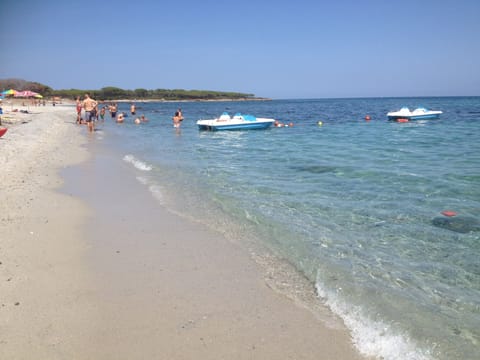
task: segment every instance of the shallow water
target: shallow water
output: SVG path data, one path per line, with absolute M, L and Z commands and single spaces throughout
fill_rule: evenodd
M 147 115 L 148 123 L 136 127 L 131 116 L 123 125 L 115 125 L 109 118 L 96 134 L 99 141 L 115 150 L 132 172 L 164 206 L 215 228 L 236 239 L 255 239 L 291 263 L 316 286 L 320 300 L 342 318 L 351 331 L 356 345 L 362 353 L 392 359 L 476 359 L 480 350 L 480 208 L 480 97 L 464 98 L 393 98 L 369 99 L 278 100 L 265 102 L 176 103 L 137 103 L 138 113 Z M 293 127 L 251 131 L 219 132 L 198 132 L 195 120 L 219 116 L 223 111 L 247 113 L 294 123 Z M 386 121 L 386 113 L 404 106 L 415 108 L 421 106 L 445 112 L 440 119 L 400 124 Z M 180 105 L 185 117 L 180 131 L 173 129 L 170 117 Z M 453 219 L 441 214 L 445 209 L 459 213 Z M 128 111 L 129 104 L 122 104 L 119 111 Z M 372 121 L 364 121 L 367 113 Z

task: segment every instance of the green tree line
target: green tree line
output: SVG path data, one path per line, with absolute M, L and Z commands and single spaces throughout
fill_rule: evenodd
M 204 90 L 165 89 L 160 89 L 150 90 L 141 88 L 133 90 L 127 90 L 115 87 L 105 87 L 99 90 L 81 90 L 77 89 L 63 90 L 53 90 L 51 95 L 63 97 L 74 98 L 78 96 L 83 97 L 84 93 L 88 93 L 93 97 L 97 99 L 109 100 L 128 99 L 132 99 L 140 100 L 144 99 L 179 100 L 204 100 L 227 99 L 243 99 L 254 98 L 254 94 L 249 94 L 234 92 L 228 92 Z
M 34 91 L 39 93 L 46 97 L 58 96 L 58 97 L 74 99 L 80 96 L 82 99 L 85 93 L 89 93 L 92 97 L 101 100 L 120 100 L 118 99 L 139 100 L 155 99 L 162 100 L 207 100 L 230 99 L 254 99 L 256 95 L 247 93 L 201 90 L 167 89 L 158 89 L 152 90 L 140 88 L 133 90 L 128 90 L 115 87 L 105 87 L 98 90 L 86 89 L 68 89 L 56 90 L 46 85 L 20 79 L 4 79 L 0 81 L 0 91 L 6 90 L 12 88 L 19 91 L 28 90 Z

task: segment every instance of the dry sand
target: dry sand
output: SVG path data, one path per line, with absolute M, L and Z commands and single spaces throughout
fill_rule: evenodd
M 75 114 L 73 107 L 48 107 L 30 108 L 35 114 L 10 115 L 28 122 L 12 126 L 0 142 L 0 235 L 0 359 L 360 359 L 350 342 L 349 334 L 342 326 L 328 327 L 311 311 L 273 289 L 266 279 L 264 269 L 243 249 L 201 225 L 187 221 L 161 207 L 134 179 L 127 176 L 121 164 L 101 153 L 89 154 L 92 137 L 83 126 L 74 126 Z M 57 172 L 68 164 L 80 163 L 66 174 L 67 187 L 60 193 L 56 191 L 63 183 Z M 101 170 L 107 162 L 108 172 Z
M 87 292 L 91 279 L 82 259 L 85 250 L 79 230 L 86 208 L 79 200 L 54 192 L 62 183 L 56 171 L 68 164 L 85 160 L 88 152 L 79 145 L 85 140 L 70 120 L 74 108 L 62 107 L 29 107 L 30 114 L 8 112 L 9 106 L 4 106 L 3 125 L 9 128 L 7 132 L 0 140 L 0 343 L 0 359 L 50 359 L 61 358 L 57 349 L 68 353 L 71 346 L 66 339 L 80 335 L 83 326 L 82 321 L 90 317 L 90 304 L 82 301 L 82 294 Z

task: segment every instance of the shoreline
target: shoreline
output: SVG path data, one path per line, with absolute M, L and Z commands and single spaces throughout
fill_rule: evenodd
M 122 159 L 116 159 L 95 145 L 97 134 L 88 135 L 85 128 L 74 126 L 74 110 L 48 107 L 44 114 L 31 114 L 30 123 L 17 125 L 6 147 L 0 139 L 0 149 L 7 152 L 3 166 L 13 178 L 1 177 L 3 196 L 9 200 L 2 203 L 2 233 L 8 234 L 8 241 L 2 241 L 0 293 L 4 294 L 0 327 L 3 333 L 0 353 L 6 358 L 91 358 L 95 359 L 172 358 L 246 359 L 250 358 L 361 359 L 352 344 L 347 330 L 329 328 L 308 310 L 274 289 L 265 279 L 259 266 L 246 252 L 219 234 L 169 212 L 157 203 L 135 178 L 127 176 Z M 17 158 L 18 149 L 28 145 L 32 148 Z

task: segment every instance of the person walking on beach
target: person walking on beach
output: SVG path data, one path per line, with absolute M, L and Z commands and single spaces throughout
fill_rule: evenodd
M 87 93 L 83 102 L 83 106 L 85 111 L 85 115 L 89 132 L 93 132 L 94 130 L 94 120 L 96 116 L 96 111 L 95 111 L 97 104 L 97 103 L 94 99 L 90 98 L 89 94 Z
M 79 96 L 78 96 L 76 100 L 76 104 L 77 118 L 76 122 L 77 124 L 81 124 L 81 119 L 82 121 L 81 114 L 82 108 L 83 106 Z

